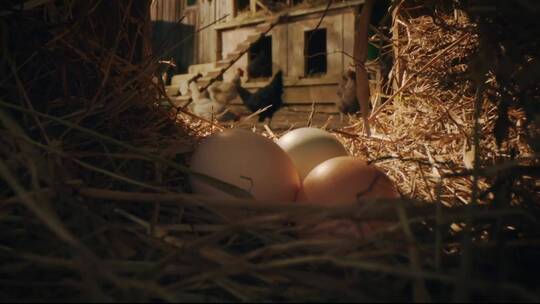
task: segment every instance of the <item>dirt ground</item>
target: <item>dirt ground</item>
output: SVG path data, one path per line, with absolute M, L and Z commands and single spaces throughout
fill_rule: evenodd
M 323 127 L 331 129 L 338 128 L 349 125 L 349 117 L 345 115 L 341 118 L 337 108 L 332 104 L 316 104 L 313 106 L 309 104 L 303 104 L 301 105 L 285 105 L 277 112 L 275 114 L 269 126 L 274 133 L 281 133 L 293 128 L 307 127 L 311 119 L 311 126 L 316 127 Z M 230 110 L 235 113 L 239 114 L 243 118 L 248 116 L 252 113 L 241 105 L 231 105 Z M 255 125 L 258 128 L 263 128 L 263 123 L 257 123 L 257 117 L 252 117 L 244 124 L 241 127 L 250 128 Z

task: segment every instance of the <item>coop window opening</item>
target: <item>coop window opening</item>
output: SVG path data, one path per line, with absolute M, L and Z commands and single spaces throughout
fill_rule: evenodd
M 236 2 L 236 7 L 238 12 L 241 12 L 246 11 L 250 9 L 250 0 L 235 0 Z
M 249 78 L 267 78 L 272 76 L 272 36 L 265 36 L 255 43 L 251 45 L 248 54 L 248 74 Z
M 304 72 L 306 76 L 315 76 L 325 74 L 327 73 L 327 33 L 326 29 L 317 29 L 304 32 L 304 39 L 305 43 L 304 47 L 305 61 L 305 67 Z
M 186 6 L 195 6 L 197 4 L 197 0 L 186 0 Z

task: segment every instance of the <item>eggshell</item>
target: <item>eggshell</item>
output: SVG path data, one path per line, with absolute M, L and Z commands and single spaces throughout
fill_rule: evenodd
M 190 166 L 194 171 L 208 175 L 237 186 L 251 193 L 257 201 L 294 201 L 301 184 L 298 174 L 290 157 L 273 141 L 260 135 L 241 129 L 230 129 L 223 132 L 208 136 L 200 145 L 193 154 Z M 221 198 L 231 198 L 231 196 L 195 178 L 191 178 L 190 182 L 194 193 L 209 195 Z
M 287 152 L 292 159 L 297 169 L 302 180 L 308 175 L 311 170 L 321 163 L 327 160 L 335 157 L 348 155 L 347 151 L 341 142 L 332 134 L 323 130 L 315 128 L 300 128 L 289 132 L 280 138 L 278 142 L 282 149 Z
M 326 161 L 314 168 L 304 180 L 302 189 L 299 194 L 298 200 L 300 203 L 315 204 L 331 207 L 336 206 L 347 206 L 361 203 L 362 199 L 379 198 L 390 199 L 400 197 L 393 183 L 380 169 L 368 164 L 365 160 L 354 157 L 338 157 Z M 302 233 L 302 237 L 315 237 L 328 236 L 361 238 L 387 227 L 390 223 L 378 221 L 368 221 L 359 223 L 346 219 L 323 221 Z

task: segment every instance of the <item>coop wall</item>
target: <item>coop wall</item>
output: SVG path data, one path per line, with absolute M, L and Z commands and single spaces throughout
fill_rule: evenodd
M 177 66 L 169 69 L 169 79 L 175 74 L 187 72 L 188 67 L 197 62 L 198 37 L 194 33 L 198 23 L 198 14 L 197 5 L 191 6 L 187 5 L 187 0 L 160 0 L 156 1 L 152 1 L 150 8 L 150 14 L 152 22 L 152 37 L 154 52 L 160 59 L 167 60 L 173 59 Z M 180 41 L 184 41 L 182 45 L 175 48 L 172 47 Z
M 305 74 L 305 58 L 304 54 L 305 32 L 315 29 L 321 18 L 321 13 L 294 18 L 288 22 L 277 25 L 268 33 L 272 38 L 272 59 L 273 73 L 280 69 L 284 72 L 285 93 L 284 100 L 289 103 L 335 102 L 337 97 L 336 92 L 338 83 L 342 75 L 352 59 L 345 54 L 353 54 L 354 34 L 354 12 L 350 9 L 337 12 L 332 12 L 324 18 L 319 28 L 327 30 L 327 72 L 323 75 L 311 77 Z M 227 29 L 219 31 L 218 38 L 222 48 L 217 56 L 224 58 L 249 36 L 255 33 L 255 24 L 243 27 Z M 225 74 L 224 79 L 231 79 L 234 75 L 236 68 L 248 69 L 248 55 L 244 54 Z M 264 81 L 249 80 L 246 75 L 245 86 L 249 88 L 255 88 L 265 85 Z

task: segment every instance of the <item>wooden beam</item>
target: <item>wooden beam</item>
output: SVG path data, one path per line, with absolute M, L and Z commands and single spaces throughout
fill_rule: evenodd
M 251 13 L 256 13 L 257 1 L 258 0 L 250 0 L 250 9 Z
M 231 8 L 231 17 L 234 18 L 238 15 L 238 10 L 237 1 L 235 0 L 229 0 L 229 4 Z
M 271 11 L 262 1 L 256 0 L 257 5 L 258 5 L 264 10 L 267 12 L 271 13 Z
M 365 65 L 364 65 L 367 59 L 368 35 L 368 30 L 372 9 L 374 4 L 374 0 L 367 0 L 365 4 L 362 7 L 360 13 L 356 15 L 355 26 L 356 24 L 355 33 L 354 55 L 356 62 L 356 84 L 357 98 L 360 104 L 361 111 L 366 135 L 370 137 L 371 134 L 369 122 L 369 114 L 370 91 L 368 74 Z

